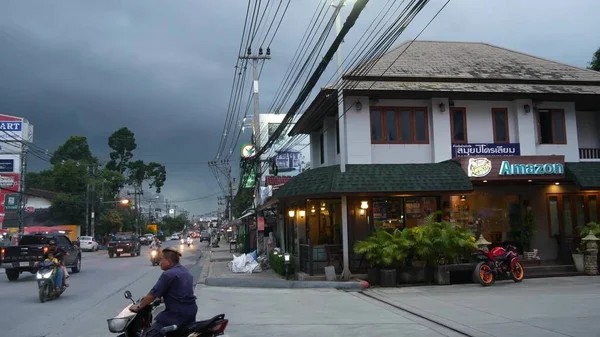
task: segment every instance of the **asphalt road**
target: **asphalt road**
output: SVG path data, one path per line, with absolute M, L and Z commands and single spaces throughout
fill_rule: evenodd
M 123 256 L 119 258 L 109 259 L 106 251 L 83 252 L 82 271 L 77 274 L 71 274 L 69 281 L 70 286 L 60 298 L 44 303 L 40 303 L 35 280 L 33 275 L 24 272 L 17 282 L 9 282 L 4 274 L 0 274 L 0 336 L 23 337 L 110 336 L 106 320 L 118 314 L 129 302 L 122 296 L 125 290 L 130 290 L 136 298 L 145 295 L 152 287 L 160 275 L 160 267 L 151 265 L 148 254 L 148 246 L 142 246 L 142 254 L 138 257 Z M 205 248 L 206 244 L 198 244 L 197 239 L 193 247 L 183 246 L 183 256 L 181 262 L 197 277 L 200 273 L 199 265 L 195 265 L 201 254 L 200 250 Z M 164 246 L 178 245 L 176 241 L 167 242 Z

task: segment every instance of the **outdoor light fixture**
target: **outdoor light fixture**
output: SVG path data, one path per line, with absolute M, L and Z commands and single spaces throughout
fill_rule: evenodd
M 439 108 L 440 112 L 444 112 L 445 110 L 445 104 L 442 102 L 439 103 Z
M 284 261 L 287 265 L 288 264 L 290 263 L 290 259 L 291 257 L 289 253 L 285 253 L 284 256 Z
M 355 104 L 355 107 L 357 111 L 360 111 L 362 108 L 362 103 L 359 101 L 358 100 Z
M 531 111 L 531 106 L 529 104 L 525 104 L 524 106 L 524 110 L 527 114 L 528 113 Z
M 553 184 L 557 185 L 560 185 L 560 182 L 556 182 Z
M 291 260 L 290 262 L 291 257 L 289 253 L 284 253 L 283 255 L 284 259 L 285 271 L 286 280 L 289 279 L 289 267 Z
M 305 215 L 305 210 L 300 210 L 299 213 L 300 217 L 304 217 Z
M 359 211 L 359 214 L 362 215 L 360 216 L 365 215 L 365 210 L 361 208 Z
M 483 183 L 487 183 L 488 181 L 487 180 L 483 180 Z
M 295 216 L 295 211 L 293 210 L 289 210 L 288 213 L 289 217 L 292 218 Z
M 311 209 L 311 213 L 314 214 L 316 211 L 314 205 L 313 205 Z
M 323 203 L 321 205 L 321 211 L 325 211 L 326 209 L 326 205 L 327 204 Z
M 368 209 L 369 205 L 368 206 L 368 201 L 361 201 L 361 203 L 360 208 L 364 210 L 364 209 Z
M 528 182 L 532 182 L 531 178 L 530 180 L 529 178 Z
M 119 202 L 124 205 L 128 205 L 129 204 L 129 200 L 127 199 L 123 199 Z
M 466 196 L 465 195 L 461 195 L 460 200 L 462 201 L 466 201 Z

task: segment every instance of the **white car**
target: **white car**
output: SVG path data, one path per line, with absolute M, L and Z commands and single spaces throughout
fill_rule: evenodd
M 95 239 L 90 236 L 81 236 L 79 242 L 80 240 L 80 246 L 81 250 L 86 251 L 97 251 L 99 246 Z
M 179 238 L 180 238 L 178 234 L 174 234 L 171 236 L 171 240 L 179 240 Z

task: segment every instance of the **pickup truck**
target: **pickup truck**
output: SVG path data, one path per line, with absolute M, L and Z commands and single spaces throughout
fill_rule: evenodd
M 71 269 L 73 273 L 78 273 L 81 269 L 81 252 L 78 246 L 72 243 L 67 236 L 59 234 L 32 234 L 28 235 L 22 235 L 17 246 L 6 246 L 0 249 L 0 268 L 5 269 L 6 275 L 9 281 L 16 281 L 21 273 L 28 272 L 35 274 L 37 270 L 34 263 L 43 261 L 43 254 L 49 250 L 49 241 L 54 240 L 57 244 L 57 246 L 65 250 L 68 254 L 64 260 L 65 266 Z

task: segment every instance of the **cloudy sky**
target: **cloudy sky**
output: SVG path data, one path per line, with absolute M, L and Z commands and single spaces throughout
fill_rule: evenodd
M 185 201 L 220 191 L 206 163 L 215 157 L 227 111 L 233 69 L 236 60 L 248 0 L 196 0 L 166 1 L 130 0 L 126 1 L 98 0 L 0 0 L 0 113 L 22 116 L 35 125 L 35 144 L 52 151 L 71 135 L 86 135 L 96 156 L 107 160 L 107 137 L 118 128 L 126 125 L 135 133 L 138 141 L 137 158 L 166 164 L 168 177 L 163 194 L 196 215 L 216 210 L 216 197 Z M 594 51 L 600 47 L 598 38 L 600 2 L 596 0 L 453 0 L 419 38 L 430 40 L 481 41 L 582 67 L 586 67 Z M 271 46 L 273 57 L 265 66 L 261 79 L 261 107 L 269 106 L 316 7 L 325 0 L 292 0 L 285 18 Z M 344 50 L 350 50 L 387 1 L 372 0 L 345 41 Z M 414 38 L 446 0 L 432 0 L 397 42 Z M 30 161 L 30 169 L 39 170 L 49 165 L 35 158 Z M 341 12 L 344 17 L 350 12 L 348 7 Z M 275 4 L 286 0 L 270 0 Z

